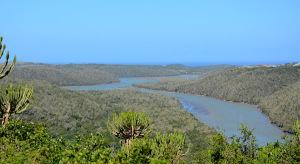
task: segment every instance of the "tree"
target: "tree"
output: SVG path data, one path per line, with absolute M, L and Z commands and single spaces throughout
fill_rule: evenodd
M 2 93 L 2 88 L 0 85 L 0 115 L 0 119 L 2 127 L 3 127 L 7 124 L 8 124 L 9 117 L 13 114 L 20 113 L 24 112 L 26 109 L 30 104 L 30 99 L 32 99 L 33 88 L 32 87 L 23 89 L 20 85 L 17 90 L 16 92 L 11 83 L 10 87 L 6 86 L 6 90 L 5 93 Z M 16 62 L 16 56 L 14 57 L 13 64 L 10 65 L 8 69 L 5 70 L 6 67 L 8 63 L 9 55 L 9 51 L 7 51 L 6 60 L 3 66 L 2 67 L 0 74 L 0 80 L 11 72 Z M 5 43 L 2 48 L 2 42 L 3 38 L 1 35 L 0 40 L 0 60 L 6 48 L 6 47 Z
M 108 120 L 108 128 L 111 133 L 120 139 L 120 141 L 125 140 L 125 142 L 128 146 L 130 144 L 130 140 L 133 139 L 137 138 L 141 138 L 150 133 L 150 130 L 148 129 L 150 125 L 150 117 L 146 117 L 144 112 L 143 111 L 137 112 L 132 112 L 132 110 L 131 109 L 128 113 L 123 112 L 122 111 L 118 118 L 115 112 L 114 114 L 111 123 L 109 119 Z
M 5 93 L 1 93 L 0 97 L 0 101 L 1 119 L 0 117 L 2 127 L 3 127 L 10 122 L 8 122 L 10 116 L 14 114 L 19 114 L 25 111 L 30 105 L 31 104 L 30 99 L 34 98 L 33 97 L 32 95 L 33 91 L 33 87 L 27 88 L 27 85 L 25 89 L 24 89 L 20 86 L 19 85 L 17 90 L 16 92 L 11 83 L 10 87 L 6 86 L 6 91 Z M 1 91 L 1 87 L 0 85 L 0 89 Z

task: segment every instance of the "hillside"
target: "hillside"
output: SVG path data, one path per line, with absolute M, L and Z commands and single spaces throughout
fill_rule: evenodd
M 299 85 L 298 81 L 300 81 L 300 67 L 290 66 L 279 66 L 281 67 L 267 68 L 258 67 L 254 68 L 237 68 L 224 71 L 208 76 L 203 77 L 196 80 L 174 81 L 171 80 L 167 81 L 160 81 L 156 83 L 145 83 L 135 84 L 132 86 L 154 90 L 161 90 L 173 92 L 185 93 L 203 95 L 229 101 L 241 102 L 258 105 L 262 102 L 263 110 L 268 116 L 271 112 L 270 120 L 273 122 L 280 123 L 280 126 L 284 129 L 288 131 L 290 130 L 288 122 L 295 122 L 296 118 L 295 114 L 299 116 L 299 105 L 294 105 L 299 104 L 300 100 L 297 98 L 293 99 L 294 103 L 292 105 L 287 95 L 293 95 L 293 89 L 288 90 L 286 87 L 290 88 L 294 88 Z M 282 119 L 277 113 L 286 114 L 286 119 L 291 119 L 288 121 L 278 121 Z M 274 102 L 280 102 L 280 106 L 275 107 Z M 291 109 L 288 110 L 284 109 L 283 106 Z M 286 89 L 284 91 L 280 92 L 282 89 Z M 269 96 L 272 97 L 265 98 Z
M 300 81 L 297 82 L 280 90 L 269 96 L 262 98 L 260 103 L 258 107 L 268 116 L 271 121 L 280 127 L 282 127 L 284 131 L 292 131 L 292 123 L 300 119 L 300 114 Z
M 70 70 L 72 69 L 64 70 L 60 70 L 48 65 L 33 65 L 29 66 L 25 65 L 25 66 L 20 67 L 15 67 L 13 71 L 7 76 L 10 78 L 18 78 L 28 80 L 43 80 L 55 85 L 62 86 L 72 86 L 93 85 L 102 84 L 117 83 L 121 81 L 118 78 L 111 74 L 98 70 L 88 70 L 84 69 L 80 70 Z
M 190 67 L 180 64 L 173 64 L 164 66 L 156 65 L 116 65 L 96 64 L 69 64 L 65 65 L 57 65 L 56 68 L 61 69 L 94 69 L 99 70 L 110 73 L 120 78 L 137 77 L 148 77 L 169 76 L 174 76 L 184 74 L 201 74 L 206 73 L 212 71 L 224 69 L 228 68 L 232 68 L 232 66 L 228 65 L 218 65 L 208 66 Z
M 166 65 L 165 68 L 176 70 L 183 73 L 190 74 L 197 74 L 201 75 L 201 74 L 213 71 L 221 70 L 224 69 L 233 68 L 233 66 L 224 64 L 220 65 L 216 65 L 202 66 L 188 67 L 182 64 L 169 64 L 171 65 Z
M 60 86 L 75 86 L 94 85 L 105 84 L 118 83 L 120 82 L 119 78 L 142 77 L 152 77 L 171 76 L 175 76 L 183 74 L 200 74 L 202 75 L 211 74 L 217 71 L 224 69 L 232 68 L 232 66 L 226 65 L 207 66 L 195 67 L 189 67 L 182 65 L 176 65 L 178 64 L 164 66 L 156 65 L 117 65 L 95 64 L 65 64 L 57 65 L 41 63 L 23 62 L 17 62 L 17 63 L 13 71 L 7 76 L 10 78 L 17 78 L 27 80 L 37 80 L 46 81 L 52 84 Z
M 96 64 L 68 64 L 64 65 L 56 65 L 56 68 L 64 71 L 67 70 L 83 70 L 81 69 L 92 70 L 103 71 L 114 75 L 115 76 L 119 78 L 140 77 L 147 77 L 168 76 L 173 76 L 180 75 L 181 73 L 175 70 L 163 68 L 162 66 L 150 65 L 116 65 Z
M 48 133 L 53 137 L 62 136 L 71 139 L 76 135 L 81 135 L 88 134 L 92 132 L 100 132 L 104 134 L 112 141 L 116 141 L 118 140 L 109 133 L 108 133 L 106 124 L 108 118 L 111 118 L 113 112 L 128 111 L 131 109 L 135 111 L 143 110 L 151 118 L 154 128 L 151 137 L 157 132 L 165 133 L 172 132 L 175 130 L 180 130 L 187 134 L 187 141 L 193 143 L 192 151 L 203 149 L 207 146 L 205 139 L 208 136 L 215 133 L 214 129 L 199 122 L 193 115 L 186 111 L 184 109 L 177 99 L 165 95 L 148 93 L 134 90 L 111 90 L 101 91 L 97 90 L 83 91 L 74 91 L 66 89 L 40 81 L 29 81 L 5 78 L 1 80 L 1 85 L 13 83 L 15 87 L 19 84 L 23 85 L 32 85 L 34 89 L 34 100 L 32 106 L 23 114 L 19 115 L 24 121 L 43 122 L 47 124 Z
M 174 76 L 184 74 L 200 74 L 202 75 L 211 74 L 219 70 L 225 69 L 232 68 L 232 66 L 226 65 L 206 66 L 198 67 L 189 67 L 182 65 L 169 65 L 165 66 L 153 65 L 117 65 L 95 64 L 65 64 L 57 65 L 41 63 L 23 62 L 17 62 L 17 63 L 13 71 L 7 76 L 10 78 L 17 78 L 27 80 L 43 80 L 55 85 L 62 86 L 73 86 L 94 85 L 105 84 L 118 83 L 120 82 L 119 78 L 140 77 L 153 77 L 170 76 Z

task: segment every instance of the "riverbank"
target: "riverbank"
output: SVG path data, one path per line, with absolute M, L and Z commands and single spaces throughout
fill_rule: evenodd
M 133 77 L 123 78 L 119 78 L 120 82 L 116 83 L 110 83 L 102 84 L 88 85 L 72 86 L 61 86 L 62 88 L 66 88 L 66 89 L 70 88 L 83 87 L 88 87 L 97 86 L 106 85 L 119 84 L 124 83 L 120 80 L 123 79 L 134 79 L 143 80 L 147 81 L 152 80 L 158 81 L 162 79 L 186 79 L 192 77 L 199 77 L 199 75 L 179 75 L 177 76 L 170 76 L 154 77 Z
M 237 104 L 247 105 L 254 106 L 255 106 L 256 109 L 265 116 L 266 116 L 268 120 L 268 124 L 269 123 L 273 125 L 274 125 L 283 131 L 284 133 L 289 134 L 294 134 L 288 131 L 284 131 L 283 128 L 279 126 L 270 120 L 269 116 L 268 116 L 260 109 L 259 109 L 257 104 L 251 104 L 243 102 L 230 101 L 209 96 L 196 94 L 185 93 L 175 92 L 170 92 L 162 90 L 151 90 L 132 86 L 129 88 L 135 88 L 147 90 L 152 91 L 157 91 L 166 93 L 175 94 L 190 95 L 203 97 L 210 98 L 221 101 L 226 102 Z
M 61 87 L 66 89 L 79 87 L 83 87 L 96 86 L 102 85 L 115 84 L 119 84 L 123 82 L 117 82 L 119 83 L 115 83 L 101 84 L 89 85 L 75 86 L 61 86 Z

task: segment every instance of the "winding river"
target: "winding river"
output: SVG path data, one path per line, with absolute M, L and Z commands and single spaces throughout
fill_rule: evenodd
M 238 136 L 241 134 L 237 129 L 239 124 L 243 123 L 251 129 L 256 128 L 253 132 L 256 137 L 258 141 L 259 145 L 265 145 L 269 142 L 273 142 L 277 141 L 277 139 L 281 140 L 281 136 L 284 135 L 283 131 L 276 126 L 268 122 L 268 118 L 259 111 L 256 106 L 238 103 L 227 102 L 211 98 L 200 96 L 162 92 L 142 89 L 132 88 L 146 92 L 165 94 L 169 96 L 178 98 L 185 109 L 190 112 L 200 121 L 205 124 L 211 125 L 217 129 L 223 130 L 226 136 L 231 136 L 234 134 Z M 152 82 L 157 82 L 159 79 L 167 77 L 156 77 L 152 78 L 120 78 L 121 83 L 90 86 L 76 87 L 67 88 L 73 90 L 104 89 L 112 89 L 124 87 L 131 87 L 133 83 Z M 198 77 L 195 75 L 183 75 L 179 76 L 170 76 L 166 78 L 184 78 L 193 79 Z

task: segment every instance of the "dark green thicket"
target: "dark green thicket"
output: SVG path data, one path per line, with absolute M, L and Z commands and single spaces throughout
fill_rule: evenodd
M 147 138 L 138 140 L 133 138 L 130 145 L 124 145 L 117 149 L 109 144 L 104 136 L 98 133 L 94 134 L 90 134 L 83 136 L 76 136 L 74 141 L 69 141 L 62 137 L 52 139 L 46 132 L 45 125 L 38 123 L 25 123 L 18 119 L 12 121 L 5 127 L 0 129 L 0 162 L 3 163 L 160 163 L 169 163 L 192 162 L 191 159 L 183 158 L 188 152 L 189 147 L 185 146 L 185 136 L 179 132 L 171 133 L 162 135 L 158 134 L 152 139 Z M 266 146 L 260 146 L 256 143 L 256 139 L 251 130 L 243 125 L 240 126 L 241 136 L 225 137 L 222 132 L 219 132 L 207 141 L 212 143 L 205 150 L 196 152 L 193 158 L 194 163 L 280 163 L 300 163 L 300 122 L 296 122 L 293 127 L 294 136 L 290 139 L 286 139 L 285 144 L 278 141 L 274 143 L 270 143 Z
M 51 139 L 45 131 L 45 127 L 43 124 L 35 123 L 24 123 L 20 120 L 14 120 L 4 128 L 0 130 L 0 159 L 1 163 L 71 163 L 89 163 L 93 162 L 102 163 L 107 163 L 112 159 L 111 155 L 111 151 L 108 147 L 108 144 L 105 139 L 101 134 L 90 134 L 83 137 L 78 136 L 74 142 L 70 142 L 65 139 L 61 137 L 55 139 Z
M 12 120 L 11 123 L 4 128 L 0 129 L 0 162 L 3 163 L 106 163 L 164 163 L 179 163 L 185 155 L 188 148 L 185 147 L 185 136 L 179 132 L 167 134 L 161 136 L 157 135 L 154 139 L 143 139 L 139 140 L 133 139 L 130 145 L 124 145 L 120 148 L 116 150 L 112 147 L 110 147 L 104 136 L 98 133 L 94 134 L 90 134 L 83 136 L 76 136 L 74 141 L 71 142 L 62 137 L 51 139 L 49 135 L 45 132 L 45 127 L 43 124 L 35 123 L 25 123 L 20 120 Z
M 135 84 L 132 86 L 154 90 L 160 90 L 174 92 L 194 94 L 203 95 L 229 101 L 242 102 L 258 105 L 265 114 L 269 116 L 270 120 L 278 125 L 287 131 L 291 131 L 291 122 L 295 122 L 300 115 L 300 98 L 299 96 L 300 66 L 283 65 L 278 67 L 270 68 L 254 67 L 256 68 L 237 68 L 224 71 L 208 76 L 202 77 L 196 80 L 174 81 L 170 80 L 166 81 L 163 80 L 156 83 L 143 83 Z

